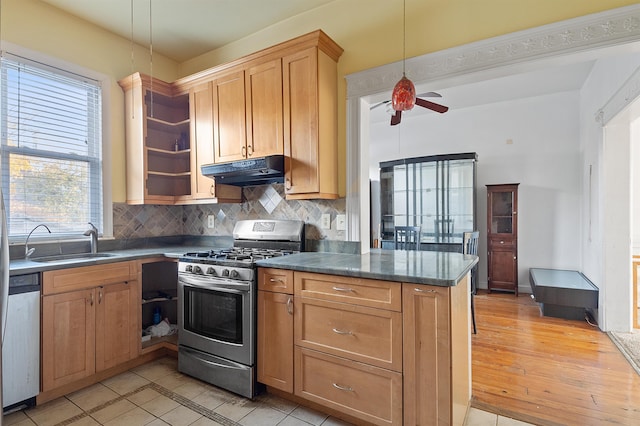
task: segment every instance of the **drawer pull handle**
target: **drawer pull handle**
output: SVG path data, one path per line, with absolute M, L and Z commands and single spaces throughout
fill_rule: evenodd
M 287 300 L 286 305 L 287 313 L 291 315 L 293 315 L 293 300 L 290 296 Z
M 337 389 L 344 391 L 353 392 L 353 391 L 352 387 L 348 386 L 343 386 L 336 383 L 332 383 L 333 387 L 334 387 Z
M 270 281 L 272 283 L 277 283 L 275 282 L 283 283 L 284 281 L 280 279 L 274 278 L 270 278 L 269 282 Z
M 341 292 L 354 292 L 354 290 L 350 288 L 345 288 L 333 286 L 333 290 Z
M 338 328 L 333 328 L 333 332 L 337 333 L 335 334 L 346 335 L 352 335 L 354 334 L 350 331 L 346 331 L 337 329 Z
M 426 290 L 415 287 L 414 290 L 414 291 L 419 292 L 424 292 L 435 293 L 436 291 L 432 289 L 428 289 Z

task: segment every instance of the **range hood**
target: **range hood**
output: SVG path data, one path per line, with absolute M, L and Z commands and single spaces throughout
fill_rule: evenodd
M 215 178 L 217 183 L 239 186 L 253 186 L 274 183 L 284 183 L 284 155 L 272 155 L 260 158 L 243 160 L 225 163 L 202 165 L 201 170 L 203 175 L 208 177 Z

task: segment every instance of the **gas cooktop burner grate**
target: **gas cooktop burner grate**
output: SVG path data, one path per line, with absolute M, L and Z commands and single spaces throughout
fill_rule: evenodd
M 287 255 L 295 253 L 297 252 L 293 250 L 269 249 L 260 248 L 232 247 L 234 248 L 193 252 L 189 252 L 185 254 L 186 257 L 207 259 L 212 260 L 226 260 L 250 262 L 258 260 Z

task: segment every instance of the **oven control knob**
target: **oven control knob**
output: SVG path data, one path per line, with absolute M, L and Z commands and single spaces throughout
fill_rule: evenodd
M 201 274 L 203 273 L 202 269 L 198 266 L 194 266 L 193 271 L 195 273 Z
M 216 275 L 216 272 L 214 268 L 212 267 L 210 267 L 208 268 L 206 273 L 210 275 Z
M 230 278 L 236 279 L 239 278 L 240 275 L 238 271 L 236 270 L 231 270 L 230 273 Z
M 185 270 L 187 272 L 192 272 L 192 265 L 186 265 Z
M 229 277 L 230 273 L 228 269 L 224 269 L 223 268 L 221 276 L 222 275 L 224 277 Z

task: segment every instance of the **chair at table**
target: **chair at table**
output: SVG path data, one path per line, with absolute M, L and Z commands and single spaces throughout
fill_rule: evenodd
M 396 226 L 394 232 L 395 250 L 420 250 L 420 226 Z
M 435 219 L 434 223 L 436 242 L 440 242 L 449 241 L 453 237 L 454 227 L 454 223 L 453 219 Z
M 472 232 L 467 232 L 463 233 L 463 253 L 465 254 L 478 255 L 478 247 L 479 231 Z M 476 326 L 475 316 L 474 299 L 474 295 L 476 294 L 477 274 L 477 264 L 471 269 L 471 312 L 473 324 L 473 331 L 475 335 L 477 333 Z

